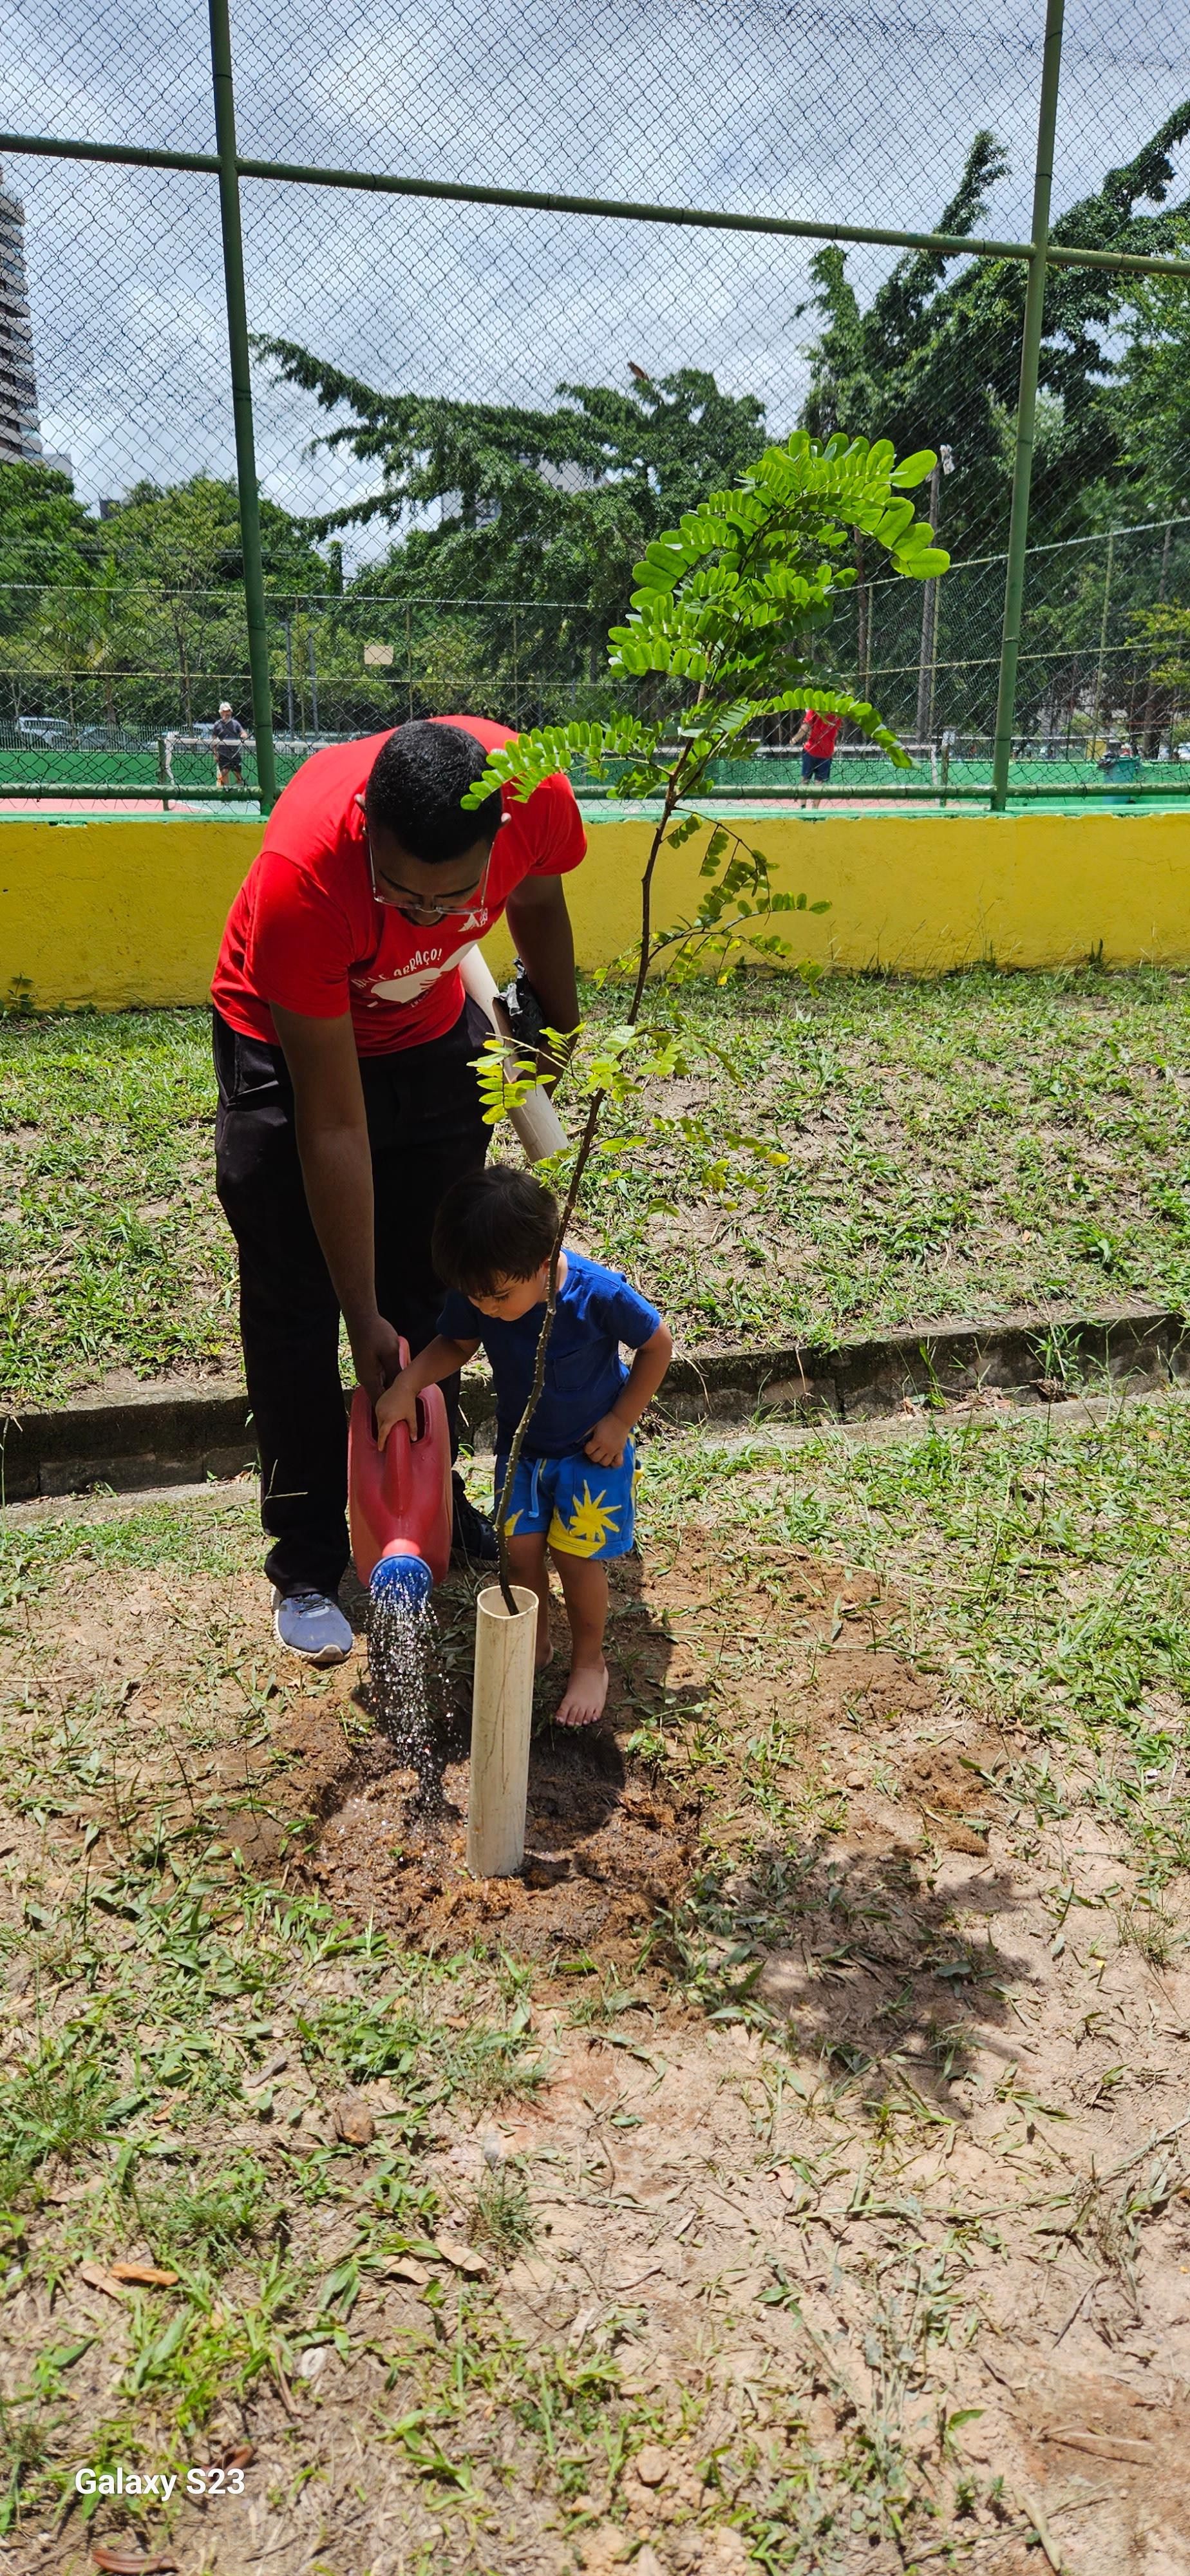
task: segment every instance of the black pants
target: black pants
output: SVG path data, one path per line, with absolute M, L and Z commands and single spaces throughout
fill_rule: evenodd
M 219 1098 L 216 1132 L 217 1190 L 238 1246 L 241 1329 L 247 1384 L 261 1460 L 262 1523 L 271 1544 L 265 1571 L 283 1592 L 308 1585 L 333 1596 L 349 1559 L 346 1523 L 346 1423 L 338 1360 L 339 1308 L 309 1212 L 296 1142 L 292 1085 L 281 1049 L 238 1034 L 215 1012 L 214 1051 Z M 374 1174 L 377 1303 L 416 1354 L 435 1333 L 442 1294 L 429 1254 L 437 1206 L 452 1181 L 483 1166 L 488 1139 L 471 1060 L 481 1051 L 486 1022 L 469 1002 L 451 1031 L 420 1047 L 360 1062 Z M 455 1440 L 458 1377 L 444 1385 Z

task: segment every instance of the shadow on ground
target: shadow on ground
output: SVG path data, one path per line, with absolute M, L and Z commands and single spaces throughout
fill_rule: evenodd
M 980 2045 L 1014 2062 L 1004 1989 L 1031 1971 L 1012 1943 L 1013 1885 L 991 1848 L 1011 1746 L 964 1708 L 908 1646 L 898 1603 L 882 1598 L 874 1578 L 793 1550 L 732 1547 L 693 1528 L 668 1561 L 629 1559 L 615 1569 L 609 1630 L 613 1679 L 605 1727 L 586 1737 L 549 1724 L 565 1679 L 564 1622 L 558 1609 L 557 1660 L 539 1686 L 530 1776 L 526 1869 L 519 1880 L 476 1883 L 465 1875 L 466 1717 L 475 1587 L 454 1575 L 439 1597 L 441 1652 L 433 1779 L 393 1757 L 382 1727 L 369 1736 L 324 1818 L 310 1873 L 336 1907 L 441 1947 L 467 1936 L 570 1967 L 577 1958 L 694 1987 L 711 2010 L 771 2015 L 787 2023 L 791 2047 L 854 2077 L 884 2070 L 933 2098 L 946 2098 Z M 375 1723 L 364 1683 L 356 1701 Z

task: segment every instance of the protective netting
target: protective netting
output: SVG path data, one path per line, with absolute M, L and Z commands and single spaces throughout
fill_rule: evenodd
M 941 451 L 934 504 L 955 568 L 940 585 L 892 583 L 864 563 L 832 650 L 919 754 L 922 782 L 977 786 L 991 771 L 1027 263 L 447 201 L 243 176 L 241 189 L 278 776 L 320 739 L 463 705 L 517 724 L 603 704 L 602 645 L 642 545 L 702 491 L 735 477 L 768 436 L 841 427 Z M 317 13 L 241 0 L 233 19 L 239 152 L 244 158 L 1020 242 L 1029 239 L 1043 25 L 997 0 L 821 13 L 802 0 L 463 1 Z M 223 700 L 252 722 L 218 199 L 213 175 L 8 152 L 0 239 L 0 788 L 214 788 L 211 727 Z M 1182 786 L 1190 727 L 1190 298 L 1185 284 L 1055 267 L 1047 285 L 1013 777 L 1022 786 Z M 1051 232 L 1054 242 L 1190 256 L 1190 75 L 1175 0 L 1073 0 L 1064 35 Z M 215 142 L 206 10 L 14 0 L 0 38 L 12 132 L 210 154 Z M 834 784 L 871 785 L 875 756 L 841 744 Z M 757 744 L 756 782 L 779 789 L 788 767 L 778 740 Z

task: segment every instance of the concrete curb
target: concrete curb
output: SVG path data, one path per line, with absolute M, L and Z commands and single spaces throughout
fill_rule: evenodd
M 852 1421 L 894 1414 L 906 1404 L 951 1403 L 989 1391 L 1026 1405 L 1067 1396 L 1104 1380 L 1142 1390 L 1190 1384 L 1190 1339 L 1184 1317 L 1169 1309 L 1125 1306 L 1062 1322 L 1031 1314 L 1004 1324 L 921 1326 L 830 1348 L 806 1344 L 677 1358 L 656 1410 L 668 1422 L 742 1421 L 758 1411 L 802 1420 Z M 0 1415 L 0 1502 L 9 1503 L 88 1490 L 97 1484 L 128 1491 L 232 1476 L 256 1459 L 248 1401 L 242 1383 L 224 1378 L 164 1392 L 158 1383 L 112 1401 L 95 1395 L 62 1409 Z M 477 1386 L 463 1409 L 471 1436 L 491 1434 L 492 1410 Z
M 1184 1317 L 1171 1310 L 1135 1305 L 1057 1322 L 1043 1314 L 1025 1315 L 1004 1323 L 925 1325 L 832 1347 L 802 1345 L 675 1360 L 658 1406 L 674 1420 L 734 1419 L 759 1408 L 807 1419 L 857 1420 L 893 1414 L 906 1403 L 953 1402 L 991 1391 L 1025 1403 L 1050 1401 L 1105 1379 L 1151 1388 L 1190 1382 L 1190 1342 Z
M 256 1460 L 247 1395 L 241 1382 L 229 1378 L 163 1392 L 159 1382 L 114 1400 L 86 1396 L 67 1407 L 0 1415 L 0 1503 L 79 1492 L 100 1484 L 123 1490 L 202 1481 L 206 1476 L 229 1477 Z

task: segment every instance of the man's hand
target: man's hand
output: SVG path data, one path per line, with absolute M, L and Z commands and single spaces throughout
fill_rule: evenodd
M 377 1312 L 358 1326 L 348 1325 L 349 1338 L 357 1379 L 375 1404 L 401 1370 L 400 1337 L 391 1324 Z
M 584 1445 L 586 1455 L 596 1464 L 608 1467 L 617 1467 L 621 1465 L 630 1434 L 628 1426 L 613 1412 L 609 1412 L 594 1426 Z
M 562 879 L 547 876 L 526 878 L 512 890 L 507 903 L 507 924 L 540 1006 L 544 1025 L 565 1033 L 575 1029 L 579 1018 L 572 931 Z M 557 1080 L 561 1066 L 538 1052 L 538 1079 L 550 1086 Z
M 379 1447 L 383 1450 L 394 1427 L 403 1421 L 413 1438 L 418 1434 L 417 1400 L 418 1390 L 414 1370 L 411 1366 L 399 1374 L 381 1395 L 376 1405 L 377 1435 Z

